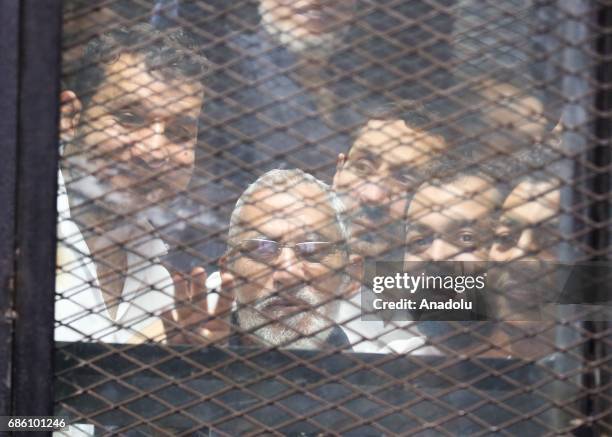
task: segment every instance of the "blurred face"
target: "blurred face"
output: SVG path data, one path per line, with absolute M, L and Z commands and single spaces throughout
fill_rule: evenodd
M 558 216 L 560 209 L 560 191 L 552 183 L 527 181 L 518 185 L 505 200 L 502 208 L 503 212 L 495 232 L 495 239 L 491 248 L 490 257 L 491 261 L 534 260 L 555 261 L 554 248 L 558 240 Z
M 488 100 L 489 104 L 486 108 L 486 117 L 493 126 L 507 126 L 512 125 L 516 132 L 528 137 L 532 140 L 541 138 L 544 134 L 547 126 L 547 121 L 544 114 L 544 107 L 541 101 L 537 98 L 528 94 L 509 84 L 492 81 L 485 81 L 481 93 L 482 96 Z
M 323 341 L 329 333 L 328 328 L 336 314 L 337 303 L 332 299 L 342 292 L 345 286 L 343 269 L 348 261 L 346 249 L 332 208 L 321 190 L 313 184 L 303 183 L 284 192 L 275 192 L 266 188 L 256 192 L 243 207 L 240 214 L 241 231 L 232 244 L 234 249 L 228 261 L 229 271 L 238 278 L 245 278 L 244 284 L 237 280 L 236 297 L 242 307 L 238 312 L 238 318 L 241 328 L 251 331 L 269 344 L 311 348 Z M 314 338 L 299 338 L 313 334 Z
M 119 209 L 123 215 L 136 208 L 141 209 L 165 199 L 170 199 L 178 192 L 186 188 L 193 170 L 198 118 L 202 104 L 202 87 L 196 82 L 185 82 L 181 80 L 169 80 L 147 70 L 141 56 L 132 54 L 122 54 L 116 61 L 105 66 L 105 78 L 80 116 L 74 137 L 67 144 L 64 156 L 71 178 L 69 189 L 78 192 L 87 198 L 98 198 L 114 210 Z
M 497 262 L 492 272 L 495 288 L 499 293 L 495 306 L 499 316 L 509 320 L 537 320 L 542 304 L 553 299 L 556 286 L 556 268 L 554 262 L 556 258 L 554 249 L 559 240 L 559 227 L 558 216 L 560 209 L 560 191 L 553 183 L 524 181 L 512 191 L 503 204 L 503 212 L 495 231 L 494 241 L 489 255 L 491 260 Z
M 465 274 L 478 275 L 486 273 L 488 252 L 493 230 L 493 215 L 495 208 L 501 201 L 499 194 L 488 180 L 478 176 L 466 176 L 439 186 L 427 183 L 418 188 L 409 206 L 406 220 L 406 244 L 404 258 L 404 271 L 414 275 L 424 274 L 429 276 Z M 420 320 L 419 329 L 425 335 L 433 337 L 450 333 L 454 328 L 439 321 L 451 320 L 449 311 L 422 311 L 418 310 L 411 311 L 416 320 Z M 481 309 L 478 294 L 467 290 L 462 296 L 467 296 L 474 302 L 475 310 L 454 311 L 451 316 L 470 321 Z M 451 289 L 439 288 L 427 294 L 428 301 L 444 302 L 458 297 L 457 293 Z M 446 340 L 444 345 L 462 349 L 472 344 L 473 338 L 469 334 Z
M 419 188 L 410 204 L 407 216 L 406 247 L 404 262 L 439 261 L 469 261 L 478 262 L 487 260 L 493 228 L 492 216 L 495 208 L 500 202 L 499 194 L 489 181 L 477 176 L 468 176 L 440 187 L 426 184 Z
M 371 120 L 358 137 L 347 156 L 340 157 L 334 180 L 334 188 L 345 204 L 351 225 L 351 249 L 364 256 L 377 256 L 386 254 L 403 237 L 404 219 L 407 205 L 408 193 L 415 188 L 416 172 L 419 167 L 433 159 L 448 146 L 441 137 L 411 128 L 402 120 L 389 121 Z
M 350 20 L 354 12 L 355 0 L 260 0 L 260 9 L 264 25 L 286 45 L 291 49 L 298 52 L 309 49 L 324 49 L 341 38 L 348 25 L 345 20 Z

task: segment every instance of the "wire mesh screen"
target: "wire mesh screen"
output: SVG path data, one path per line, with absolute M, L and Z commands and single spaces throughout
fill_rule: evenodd
M 65 1 L 62 84 L 55 331 L 56 349 L 55 410 L 71 419 L 70 435 L 392 435 L 547 435 L 610 432 L 608 357 L 610 169 L 607 83 L 605 2 L 518 0 L 500 2 L 467 0 L 263 0 L 255 1 L 117 0 L 81 1 Z

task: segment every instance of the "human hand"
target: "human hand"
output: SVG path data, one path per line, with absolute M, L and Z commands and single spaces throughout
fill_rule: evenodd
M 175 301 L 175 308 L 165 312 L 162 316 L 167 344 L 202 344 L 206 345 L 226 341 L 230 333 L 230 322 L 229 317 L 234 299 L 232 293 L 218 290 L 218 301 L 214 307 L 209 304 L 206 282 L 207 276 L 205 269 L 201 267 L 195 267 L 188 276 L 177 272 L 172 275 L 175 287 L 174 297 Z

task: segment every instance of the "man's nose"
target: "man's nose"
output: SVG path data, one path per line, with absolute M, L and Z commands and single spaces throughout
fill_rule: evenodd
M 490 252 L 489 257 L 491 261 L 500 262 L 508 262 L 513 260 L 518 259 L 522 256 L 522 252 L 519 248 L 515 246 L 506 250 L 501 250 L 497 247 L 493 246 Z
M 302 280 L 302 275 L 301 262 L 296 256 L 294 250 L 291 248 L 283 248 L 280 254 L 271 267 L 273 269 L 273 281 L 275 290 L 280 291 L 291 287 Z
M 434 261 L 448 261 L 456 252 L 455 247 L 441 238 L 436 238 L 432 243 L 428 251 L 428 255 L 429 260 Z
M 135 151 L 138 157 L 149 163 L 160 163 L 166 160 L 168 156 L 166 148 L 167 142 L 167 138 L 165 132 L 165 123 L 161 121 L 157 121 L 145 129 L 142 129 L 136 142 L 135 147 Z
M 375 180 L 364 181 L 358 191 L 359 197 L 362 203 L 370 205 L 379 205 L 383 203 L 387 200 L 388 192 L 387 188 L 384 181 L 379 179 Z
M 538 256 L 541 249 L 539 245 L 535 236 L 534 230 L 530 229 L 526 229 L 521 235 L 518 241 L 517 248 L 517 258 L 521 258 L 521 260 L 534 260 L 538 259 Z

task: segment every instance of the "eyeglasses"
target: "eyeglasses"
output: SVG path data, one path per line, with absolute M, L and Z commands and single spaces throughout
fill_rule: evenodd
M 335 243 L 319 241 L 304 242 L 288 244 L 282 244 L 276 241 L 264 239 L 248 239 L 242 241 L 236 246 L 236 250 L 247 257 L 257 261 L 269 263 L 277 259 L 280 253 L 283 248 L 291 248 L 299 259 L 311 263 L 321 263 L 329 256 L 341 250 L 343 246 Z

